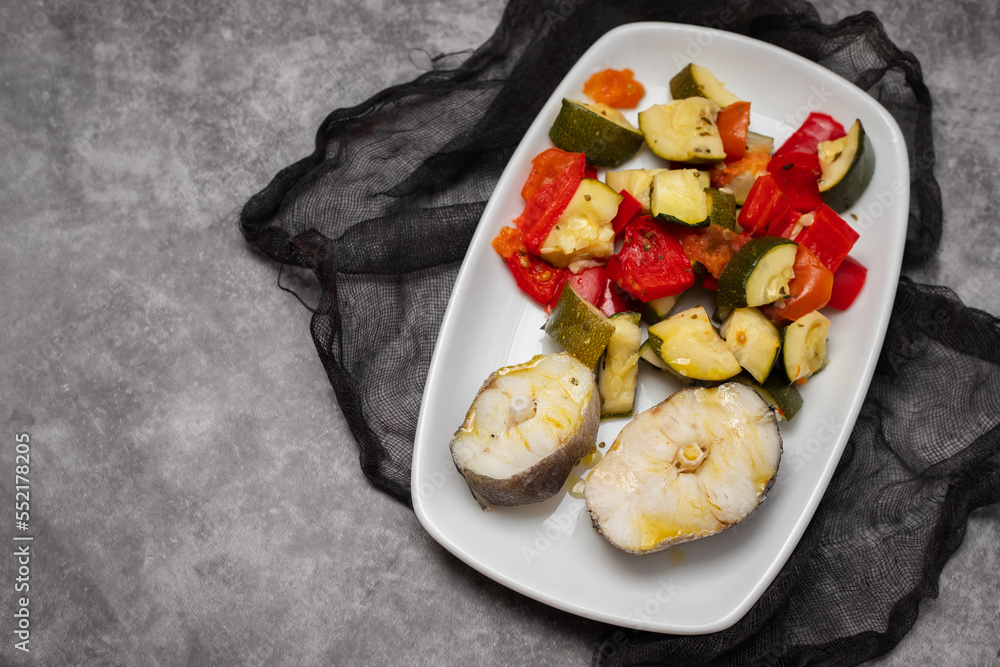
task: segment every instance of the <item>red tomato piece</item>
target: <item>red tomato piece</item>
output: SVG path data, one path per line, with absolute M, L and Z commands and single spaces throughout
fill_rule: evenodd
M 818 144 L 822 142 L 837 139 L 845 136 L 846 132 L 840 123 L 827 114 L 812 112 L 798 129 L 774 153 L 775 157 L 794 152 L 816 153 Z
M 850 252 L 860 235 L 854 229 L 827 205 L 823 204 L 815 210 L 812 223 L 801 232 L 795 239 L 798 244 L 808 246 L 830 271 L 835 273 L 843 260 Z
M 690 261 L 700 263 L 713 277 L 718 278 L 731 258 L 749 238 L 714 224 L 710 224 L 707 228 L 695 229 L 671 229 L 672 233 L 677 237 Z
M 521 240 L 520 235 L 517 229 L 510 227 L 503 227 L 494 239 L 491 244 L 495 251 L 505 260 L 519 251 L 526 251 L 525 246 Z
M 550 302 L 564 281 L 565 270 L 553 267 L 543 260 L 529 253 L 521 240 L 518 230 L 511 227 L 503 227 L 492 243 L 493 247 L 504 260 L 514 278 L 517 285 L 522 291 L 539 304 L 546 305 Z
M 581 154 L 568 152 L 557 148 L 550 148 L 536 155 L 531 161 L 532 167 L 522 188 L 521 195 L 526 202 L 539 190 L 549 184 L 562 172 L 566 169 L 571 169 L 575 170 L 579 168 Z M 583 160 L 585 164 L 585 155 Z
M 846 310 L 854 301 L 860 292 L 866 280 L 867 268 L 848 255 L 844 260 L 833 275 L 833 286 L 832 293 L 828 306 L 840 310 Z
M 621 250 L 610 258 L 607 265 L 608 277 L 632 297 L 644 302 L 681 293 L 694 284 L 694 273 L 689 259 L 677 238 L 649 216 L 641 216 L 636 218 L 624 228 Z
M 602 295 L 607 281 L 606 269 L 600 266 L 587 268 L 578 274 L 566 272 L 564 276 L 564 280 L 560 283 L 547 307 L 548 312 L 555 306 L 567 282 L 572 285 L 580 297 L 597 306 Z
M 773 158 L 769 163 L 767 169 L 788 201 L 791 207 L 802 213 L 813 211 L 824 202 L 818 190 L 818 179 L 822 174 L 817 153 L 791 152 Z
M 789 292 L 791 296 L 783 302 L 783 306 L 768 306 L 763 309 L 766 315 L 778 324 L 788 321 L 794 321 L 809 313 L 826 306 L 830 299 L 833 286 L 833 274 L 808 247 L 799 244 L 793 268 L 794 276 L 789 282 Z
M 746 140 L 750 119 L 750 102 L 738 101 L 724 108 L 718 114 L 716 123 L 720 134 L 727 161 L 742 159 L 746 153 Z
M 548 149 L 532 160 L 533 168 L 522 194 L 527 190 L 531 193 L 521 215 L 514 221 L 521 234 L 521 238 L 528 250 L 535 255 L 540 254 L 541 245 L 563 212 L 585 176 L 586 165 L 584 153 L 567 153 L 558 149 Z M 559 170 L 553 173 L 554 168 Z

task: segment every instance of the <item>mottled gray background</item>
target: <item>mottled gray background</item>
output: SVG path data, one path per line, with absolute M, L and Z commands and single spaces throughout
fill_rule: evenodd
M 424 533 L 410 511 L 369 486 L 358 468 L 356 451 L 308 334 L 308 312 L 275 285 L 277 267 L 251 254 L 234 227 L 235 211 L 282 167 L 310 152 L 315 128 L 329 110 L 358 103 L 384 86 L 409 80 L 427 67 L 427 54 L 474 49 L 490 35 L 503 9 L 500 0 L 434 0 L 416 5 L 382 2 L 149 1 L 125 3 L 8 0 L 0 10 L 0 355 L 0 453 L 2 554 L 13 552 L 13 437 L 22 431 L 31 434 L 32 532 L 36 537 L 31 576 L 31 656 L 13 650 L 13 556 L 0 554 L 0 660 L 7 665 L 203 665 L 586 664 L 605 626 L 556 611 L 507 590 L 465 567 Z M 1000 20 L 995 2 L 836 1 L 820 9 L 828 22 L 870 7 L 884 17 L 890 37 L 919 57 L 935 103 L 934 127 L 947 225 L 938 259 L 911 276 L 952 287 L 970 304 L 1000 314 L 1000 249 L 996 208 L 1000 167 Z M 1000 663 L 1000 509 L 996 505 L 974 513 L 965 542 L 944 570 L 939 598 L 925 600 L 913 631 L 877 665 L 994 665 Z

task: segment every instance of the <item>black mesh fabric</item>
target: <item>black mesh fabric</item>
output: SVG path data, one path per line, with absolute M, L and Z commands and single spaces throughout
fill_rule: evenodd
M 457 271 L 486 202 L 506 162 L 544 101 L 581 54 L 609 28 L 636 21 L 670 21 L 720 28 L 755 37 L 808 57 L 864 88 L 893 114 L 906 137 L 911 169 L 911 197 L 905 263 L 912 266 L 934 255 L 942 230 L 940 194 L 934 177 L 930 98 L 917 61 L 891 43 L 874 14 L 865 13 L 825 26 L 809 3 L 796 1 L 675 1 L 510 0 L 495 35 L 456 68 L 431 71 L 406 84 L 384 90 L 358 106 L 331 112 L 317 132 L 315 153 L 279 172 L 242 210 L 239 227 L 250 245 L 280 263 L 312 270 L 322 292 L 310 326 L 315 345 L 359 447 L 361 467 L 374 484 L 408 504 L 410 463 L 421 393 L 437 333 Z M 969 512 L 1000 499 L 1000 325 L 994 317 L 966 307 L 948 290 L 902 279 L 882 354 L 862 412 L 838 469 L 812 523 L 784 569 L 752 610 L 736 626 L 712 635 L 679 637 L 617 629 L 595 644 L 595 665 L 681 665 L 856 664 L 889 650 L 911 628 L 920 598 L 935 595 L 940 569 L 962 540 Z

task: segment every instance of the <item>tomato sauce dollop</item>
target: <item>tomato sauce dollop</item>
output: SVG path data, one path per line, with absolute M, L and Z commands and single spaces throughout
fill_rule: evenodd
M 635 108 L 644 94 L 644 87 L 634 79 L 634 74 L 631 69 L 615 70 L 610 68 L 593 74 L 584 85 L 584 93 L 596 102 L 617 108 Z

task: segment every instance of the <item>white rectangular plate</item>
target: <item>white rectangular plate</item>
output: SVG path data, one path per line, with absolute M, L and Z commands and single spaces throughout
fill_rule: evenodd
M 908 218 L 909 182 L 906 147 L 901 132 L 888 112 L 863 91 L 817 64 L 765 43 L 731 33 L 674 24 L 638 22 L 609 31 L 584 54 L 550 97 L 509 162 L 485 210 L 461 270 L 445 316 L 427 378 L 415 442 L 412 470 L 413 505 L 420 522 L 435 539 L 471 567 L 527 596 L 572 613 L 629 628 L 681 634 L 709 633 L 730 627 L 748 611 L 780 571 L 812 517 L 845 446 L 866 393 L 883 340 L 897 284 Z M 521 293 L 489 242 L 524 208 L 519 193 L 533 156 L 551 146 L 547 133 L 564 97 L 583 100 L 582 85 L 592 73 L 605 68 L 631 68 L 648 93 L 638 107 L 669 101 L 668 79 L 691 61 L 709 68 L 735 95 L 752 103 L 751 130 L 775 137 L 777 147 L 812 110 L 828 113 L 847 126 L 860 117 L 877 155 L 875 174 L 863 197 L 844 218 L 862 234 L 851 255 L 868 267 L 867 285 L 848 312 L 831 311 L 830 365 L 801 389 L 806 405 L 792 422 L 781 424 L 784 446 L 778 477 L 765 502 L 744 522 L 722 533 L 654 554 L 637 556 L 616 550 L 593 529 L 582 502 L 564 491 L 541 504 L 483 512 L 452 463 L 448 445 L 484 379 L 495 369 L 559 349 L 541 330 L 545 312 Z M 643 363 L 635 410 L 643 410 L 661 401 L 679 387 Z M 611 444 L 627 419 L 602 421 L 598 440 Z M 623 168 L 663 166 L 645 147 Z M 711 303 L 704 293 L 685 296 L 689 302 Z M 625 114 L 636 123 L 636 110 Z

